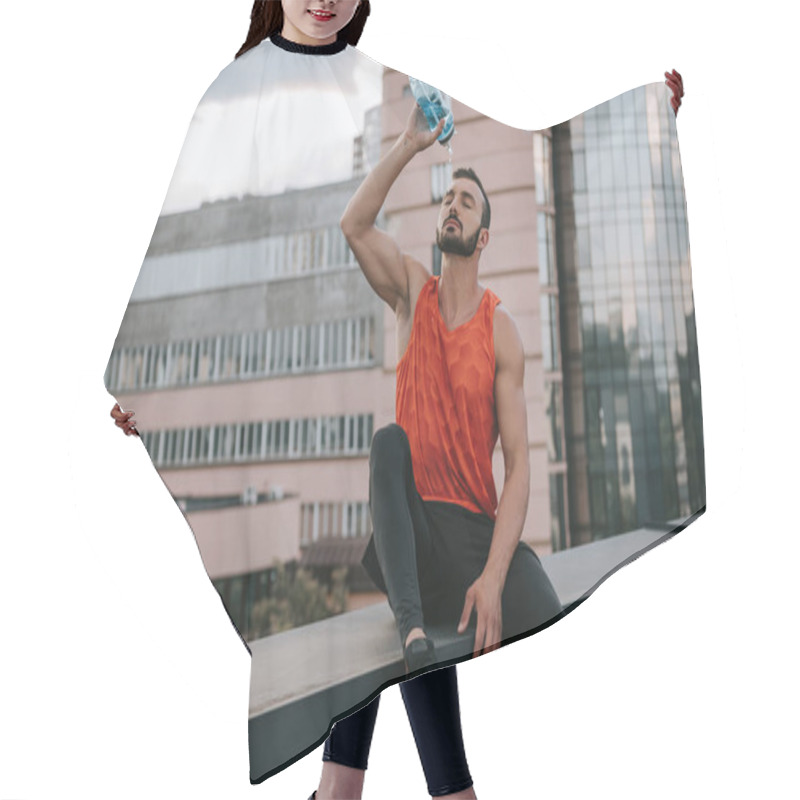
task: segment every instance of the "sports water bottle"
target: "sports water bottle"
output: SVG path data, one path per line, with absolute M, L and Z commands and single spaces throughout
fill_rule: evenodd
M 455 131 L 452 111 L 449 97 L 436 88 L 409 76 L 409 85 L 417 103 L 425 115 L 431 130 L 435 129 L 440 119 L 445 118 L 445 123 L 442 131 L 438 137 L 438 141 L 443 145 L 447 143 Z

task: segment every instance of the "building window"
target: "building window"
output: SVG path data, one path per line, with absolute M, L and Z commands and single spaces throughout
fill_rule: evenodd
M 353 153 L 353 177 L 360 177 L 366 174 L 365 144 L 363 135 L 359 135 L 354 138 Z
M 542 355 L 545 372 L 560 370 L 559 355 L 558 312 L 557 295 L 549 294 L 543 294 L 540 299 L 542 330 Z
M 251 422 L 147 432 L 143 434 L 143 442 L 156 467 L 172 467 L 329 457 L 343 455 L 361 456 L 369 453 L 373 428 L 373 418 L 371 414 L 337 416 Z
M 224 381 L 255 379 L 288 373 L 301 374 L 329 369 L 369 367 L 375 365 L 375 317 L 360 317 L 336 321 L 292 326 L 284 328 L 135 347 L 122 347 L 113 352 L 106 371 L 107 386 L 111 392 L 162 389 Z
M 550 510 L 551 530 L 551 543 L 553 552 L 557 552 L 568 547 L 566 522 L 565 477 L 564 473 L 550 473 L 549 478 Z
M 452 181 L 452 164 L 449 161 L 431 165 L 431 201 L 439 204 L 449 188 Z
M 536 201 L 538 206 L 553 205 L 553 190 L 551 146 L 550 137 L 540 132 L 534 132 L 533 137 Z
M 368 501 L 349 501 L 327 502 L 316 501 L 302 504 L 300 518 L 300 546 L 304 547 L 322 539 L 366 538 L 372 533 Z
M 206 291 L 269 281 L 286 277 L 330 270 L 356 267 L 357 263 L 338 224 L 307 230 L 278 234 L 254 240 L 174 252 L 145 258 L 139 280 L 132 294 L 132 301 L 153 300 L 185 293 Z
M 537 230 L 539 269 L 540 284 L 548 286 L 555 286 L 557 282 L 556 277 L 555 242 L 555 223 L 553 214 L 538 211 L 537 216 Z
M 547 427 L 546 431 L 548 459 L 551 463 L 563 462 L 564 458 L 563 441 L 563 398 L 561 382 L 548 381 L 545 386 Z

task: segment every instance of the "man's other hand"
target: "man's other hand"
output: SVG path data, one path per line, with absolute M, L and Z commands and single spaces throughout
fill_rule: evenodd
M 458 632 L 463 633 L 469 623 L 473 608 L 477 615 L 477 623 L 475 635 L 473 658 L 484 652 L 487 653 L 499 648 L 502 635 L 502 585 L 488 577 L 482 574 L 468 589 L 465 596 L 465 604 L 458 626 Z

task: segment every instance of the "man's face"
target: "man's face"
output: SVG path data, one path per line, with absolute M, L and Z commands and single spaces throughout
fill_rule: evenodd
M 483 199 L 478 185 L 468 178 L 456 178 L 443 198 L 440 209 L 436 233 L 436 243 L 442 252 L 469 257 L 475 252 L 481 230 L 481 220 L 483 212 Z

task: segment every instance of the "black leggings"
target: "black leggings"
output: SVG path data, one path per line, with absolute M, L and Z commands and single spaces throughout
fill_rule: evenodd
M 473 512 L 455 503 L 423 500 L 416 489 L 408 438 L 402 427 L 393 423 L 378 430 L 373 437 L 370 455 L 370 507 L 374 531 L 364 556 L 363 564 L 373 581 L 386 594 L 395 617 L 402 647 L 410 630 L 428 623 L 451 628 L 454 633 L 463 610 L 467 590 L 482 572 L 487 562 L 494 531 L 494 521 L 487 515 Z M 502 641 L 531 631 L 559 615 L 563 607 L 538 557 L 529 545 L 519 541 L 509 566 L 502 594 Z M 474 631 L 477 619 L 474 609 L 469 627 Z
M 456 670 L 455 665 L 425 673 L 416 678 L 401 683 L 400 688 L 425 776 L 429 794 L 434 797 L 461 791 L 473 785 L 465 754 L 461 726 Z M 330 761 L 363 770 L 367 769 L 368 758 L 380 700 L 379 695 L 370 703 L 352 715 L 341 720 L 335 724 L 324 746 L 323 761 Z
M 374 531 L 362 563 L 378 587 L 386 593 L 396 619 L 401 646 L 412 627 L 424 627 L 424 621 L 456 627 L 461 616 L 466 591 L 486 565 L 494 524 L 490 517 L 470 511 L 454 503 L 423 501 L 416 488 L 407 433 L 398 424 L 390 424 L 374 433 L 370 455 L 370 506 Z M 400 686 L 431 796 L 453 793 L 472 786 L 463 746 L 455 666 L 426 673 Z M 503 640 L 533 629 L 561 613 L 562 606 L 534 551 L 526 544 L 519 542 L 508 571 L 502 597 Z M 323 759 L 365 770 L 380 698 L 335 724 L 324 748 Z M 474 631 L 475 613 L 470 623 Z

